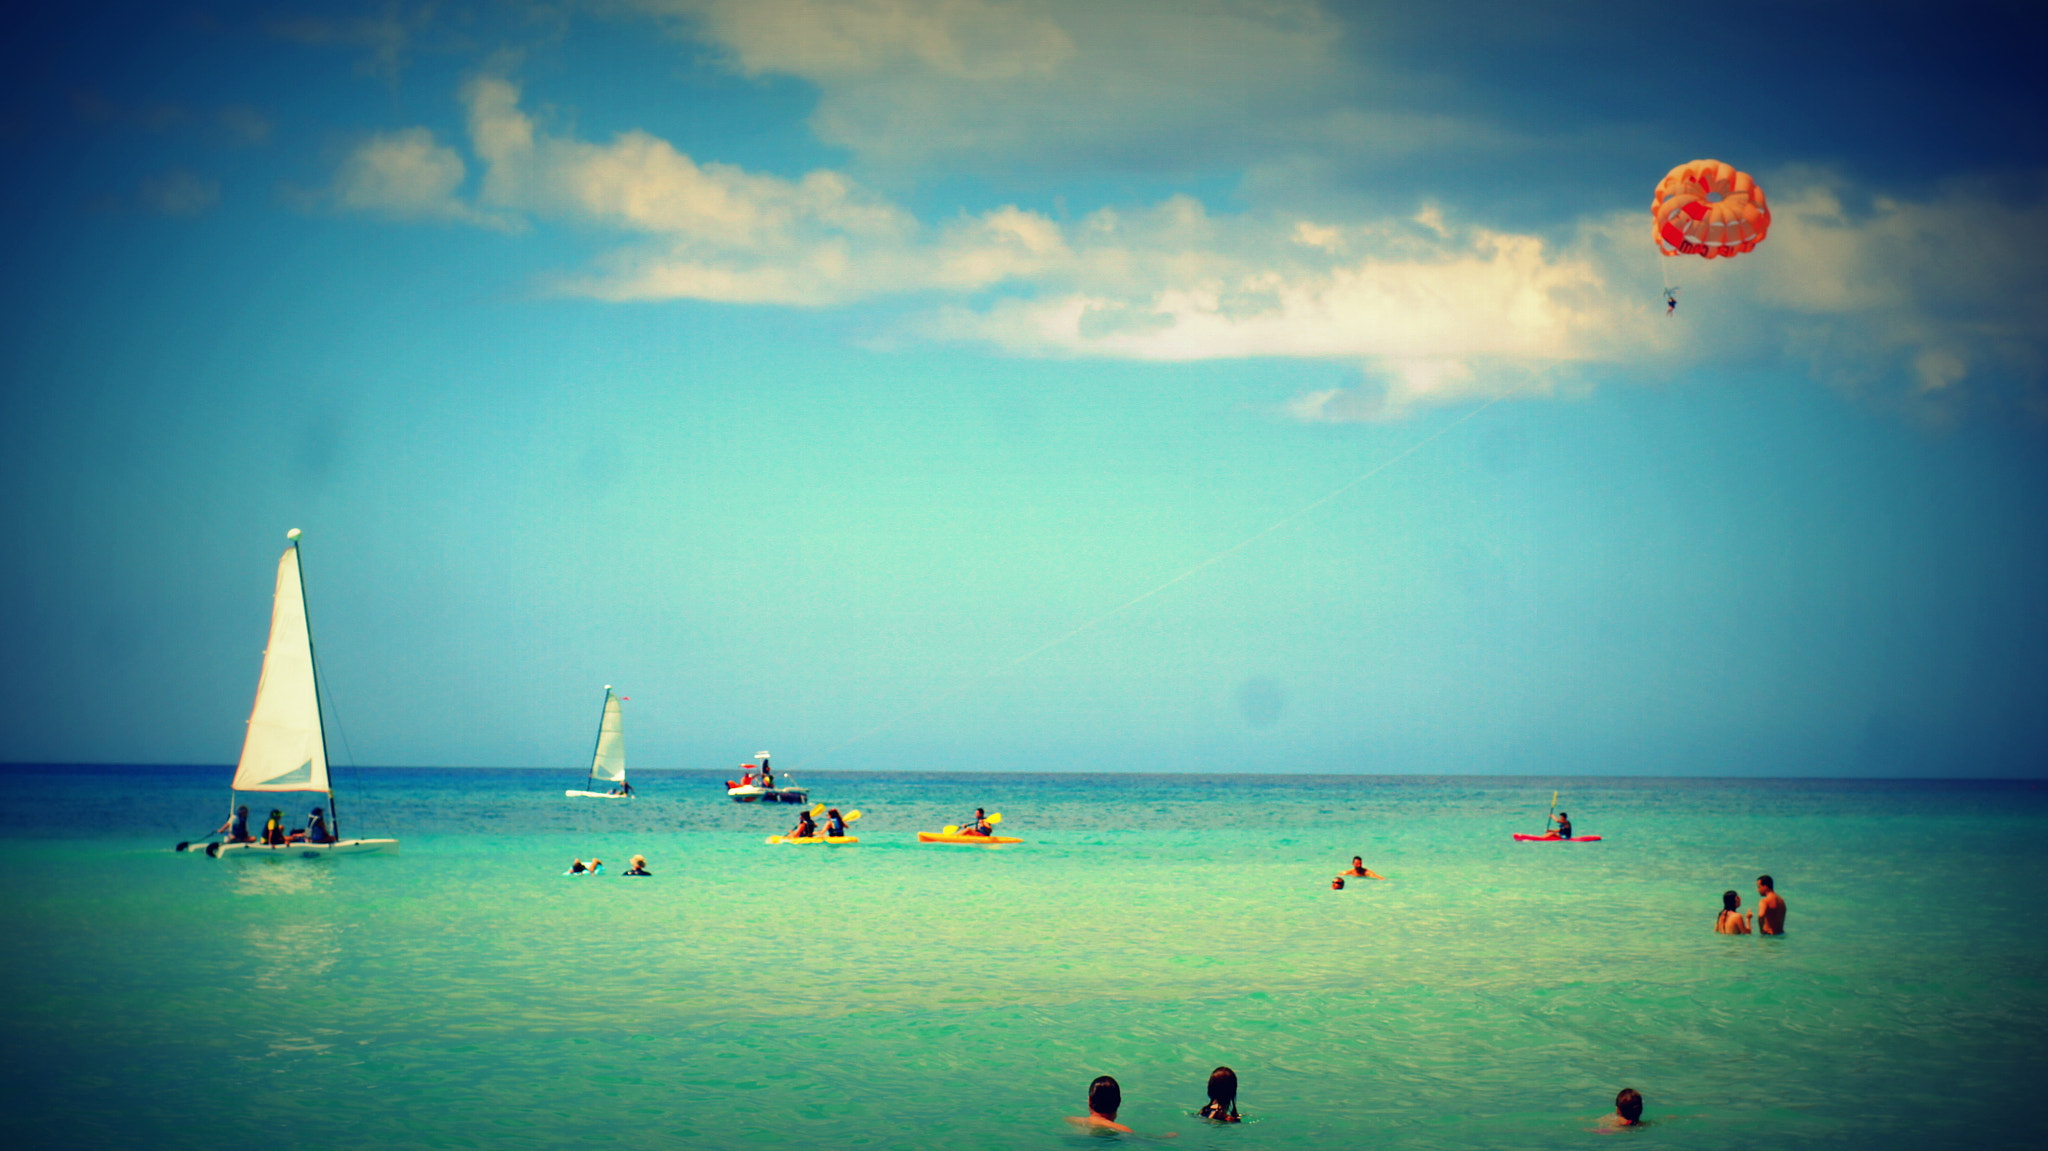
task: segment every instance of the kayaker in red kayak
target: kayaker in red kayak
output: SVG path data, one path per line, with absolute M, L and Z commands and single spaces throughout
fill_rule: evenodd
M 1572 825 L 1566 812 L 1560 811 L 1556 815 L 1557 834 L 1560 839 L 1569 839 L 1573 838 Z

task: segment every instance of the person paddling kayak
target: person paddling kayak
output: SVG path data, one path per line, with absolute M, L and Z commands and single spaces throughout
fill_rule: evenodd
M 1562 839 L 1571 839 L 1573 835 L 1572 825 L 1566 812 L 1560 811 L 1555 818 L 1557 835 Z
M 981 836 L 991 836 L 993 832 L 992 827 L 986 817 L 983 809 L 978 807 L 972 821 L 961 826 L 958 833 L 962 835 Z

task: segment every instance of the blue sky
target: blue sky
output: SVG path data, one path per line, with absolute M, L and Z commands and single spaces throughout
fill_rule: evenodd
M 987 0 L 612 0 L 600 3 L 120 5 L 31 13 L 0 51 L 0 143 L 8 153 L 0 408 L 0 761 L 229 763 L 240 749 L 284 530 L 303 528 L 312 618 L 339 729 L 334 756 L 366 764 L 580 766 L 608 683 L 626 693 L 629 763 L 724 768 L 764 746 L 801 768 L 2039 776 L 2048 746 L 2048 392 L 2047 135 L 2024 7 L 1793 3 L 1717 26 L 1625 4 L 1010 3 Z M 1770 239 L 1738 260 L 1661 260 L 1649 238 L 1649 192 L 1673 165 L 1710 156 L 1751 172 L 1771 195 Z

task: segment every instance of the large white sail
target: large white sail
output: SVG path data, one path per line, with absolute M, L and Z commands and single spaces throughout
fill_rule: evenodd
M 330 791 L 329 774 L 319 716 L 311 648 L 296 542 L 286 548 L 279 564 L 270 633 L 257 692 L 232 787 L 236 791 Z
M 600 780 L 616 784 L 625 781 L 625 757 L 623 743 L 621 700 L 608 692 L 590 774 L 593 781 Z

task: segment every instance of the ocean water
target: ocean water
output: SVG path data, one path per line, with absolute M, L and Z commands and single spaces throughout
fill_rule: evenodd
M 732 805 L 710 774 L 639 772 L 635 802 L 565 801 L 574 772 L 369 769 L 339 774 L 346 832 L 400 837 L 400 854 L 325 860 L 213 859 L 170 851 L 225 816 L 227 768 L 1 768 L 0 1132 L 9 1147 L 189 1148 L 308 1142 L 382 1148 L 766 1147 L 1079 1148 L 1139 1140 L 1070 1129 L 1094 1075 L 1120 1079 L 1125 1123 L 1185 1148 L 1561 1148 L 1617 1137 L 1669 1147 L 2048 1147 L 2048 788 L 2043 783 L 822 773 L 802 777 L 816 800 L 863 811 L 853 848 L 767 846 L 795 809 Z M 1710 930 L 1725 888 L 1755 906 L 1754 877 L 1767 871 L 1790 904 L 1786 938 L 1727 937 Z M 981 805 L 1028 843 L 999 850 L 915 844 L 914 836 Z M 1237 1069 L 1246 1124 L 1218 1128 L 1191 1117 L 1214 1065 Z M 1539 830 L 1554 787 L 1590 844 L 1516 844 L 1510 833 Z M 1609 1136 L 1592 1129 L 1623 1085 L 1643 1092 L 1650 1127 Z M 1354 853 L 1389 879 L 1328 887 Z M 613 874 L 566 879 L 569 859 L 595 855 Z M 616 875 L 637 851 L 656 876 Z

